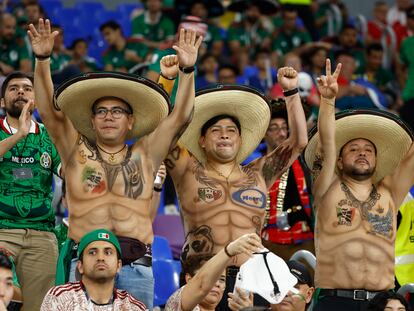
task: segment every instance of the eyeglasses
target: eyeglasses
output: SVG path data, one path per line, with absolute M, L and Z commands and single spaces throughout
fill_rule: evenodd
M 278 132 L 282 131 L 284 132 L 288 132 L 288 128 L 286 127 L 270 126 L 267 130 L 267 131 L 272 132 Z
M 99 119 L 105 119 L 109 111 L 111 115 L 114 119 L 120 119 L 123 115 L 130 114 L 132 113 L 128 110 L 124 109 L 120 107 L 116 107 L 109 109 L 102 107 L 101 108 L 97 108 L 94 113 L 95 116 Z

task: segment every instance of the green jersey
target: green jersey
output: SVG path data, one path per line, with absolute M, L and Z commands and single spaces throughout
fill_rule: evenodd
M 144 11 L 144 13 L 136 17 L 132 21 L 132 36 L 139 38 L 144 38 L 150 41 L 160 42 L 169 39 L 173 40 L 176 30 L 174 23 L 169 18 L 164 15 L 160 13 L 157 22 L 152 24 L 150 22 L 148 13 Z
M 405 102 L 414 98 L 414 61 L 412 56 L 414 48 L 414 35 L 403 40 L 401 45 L 400 52 L 400 58 L 403 64 L 408 67 L 408 77 L 402 92 L 402 97 Z
M 30 59 L 27 47 L 23 44 L 25 43 L 21 40 L 16 40 L 7 41 L 3 39 L 0 42 L 0 61 L 12 67 L 17 70 L 20 68 L 20 61 L 26 59 Z M 16 42 L 21 41 L 21 44 Z
M 311 38 L 308 32 L 296 30 L 289 34 L 282 31 L 275 39 L 272 43 L 272 50 L 276 50 L 280 55 L 284 55 L 290 52 L 294 49 L 306 43 L 311 42 Z
M 128 70 L 137 64 L 137 63 L 125 59 L 125 51 L 130 50 L 134 51 L 137 55 L 143 59 L 146 57 L 148 50 L 147 46 L 146 46 L 138 40 L 136 39 L 129 38 L 123 50 L 118 50 L 113 47 L 109 47 L 103 54 L 103 61 L 104 65 L 111 64 L 114 70 L 124 68 Z
M 53 231 L 55 223 L 55 214 L 51 204 L 53 195 L 52 190 L 52 181 L 53 173 L 58 174 L 60 169 L 60 158 L 43 125 L 32 121 L 32 125 L 29 133 L 26 138 L 21 140 L 0 158 L 0 228 L 5 229 L 18 229 L 26 228 L 44 231 Z M 0 119 L 0 140 L 3 140 L 12 135 L 15 131 L 8 123 L 5 119 Z

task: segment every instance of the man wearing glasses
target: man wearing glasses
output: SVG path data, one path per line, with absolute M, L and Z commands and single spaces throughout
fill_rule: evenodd
M 51 32 L 49 20 L 44 21 L 40 18 L 38 30 L 31 24 L 29 34 L 36 59 L 35 76 L 36 101 L 39 105 L 39 111 L 62 159 L 65 177 L 69 212 L 69 228 L 68 235 L 71 240 L 63 248 L 63 253 L 69 255 L 60 257 L 58 267 L 57 284 L 67 281 L 63 267 L 71 266 L 71 281 L 75 272 L 76 256 L 70 257 L 74 246 L 83 235 L 94 229 L 103 228 L 114 232 L 121 244 L 123 265 L 115 284 L 117 288 L 126 290 L 136 298 L 144 302 L 148 309 L 152 310 L 153 292 L 153 277 L 151 265 L 151 244 L 153 240 L 151 202 L 153 191 L 155 174 L 170 148 L 191 119 L 194 103 L 194 66 L 202 37 L 196 39 L 196 31 L 181 30 L 179 40 L 174 47 L 178 55 L 164 57 L 160 62 L 165 74 L 172 68 L 179 67 L 179 86 L 174 110 L 169 114 L 169 96 L 154 83 L 148 80 L 118 73 L 92 73 L 67 81 L 56 92 L 56 97 L 54 101 L 49 59 L 57 32 Z M 125 143 L 126 139 L 139 138 L 130 148 Z

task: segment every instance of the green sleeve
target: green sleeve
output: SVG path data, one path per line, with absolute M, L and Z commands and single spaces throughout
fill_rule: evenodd
M 227 37 L 227 41 L 232 41 L 239 40 L 240 35 L 239 34 L 239 30 L 236 28 L 230 27 L 228 31 Z
M 19 46 L 19 58 L 20 62 L 22 60 L 29 60 L 27 59 L 31 60 L 31 57 L 29 55 L 29 50 L 27 46 L 26 47 L 26 43 L 22 43 L 24 44 L 21 46 Z
M 153 54 L 152 61 L 153 62 L 149 67 L 149 71 L 153 71 L 159 73 L 161 69 L 160 66 L 160 61 L 161 59 L 164 55 L 163 51 L 159 50 L 158 50 Z
M 144 19 L 144 15 L 142 14 L 133 19 L 132 22 L 132 35 L 140 35 L 142 36 L 144 32 L 143 31 L 145 27 Z
M 174 24 L 170 18 L 164 16 L 163 19 L 164 20 L 163 24 L 163 28 L 165 32 L 165 36 L 164 36 L 163 40 L 165 39 L 169 39 L 174 37 L 176 31 Z
M 409 65 L 408 56 L 406 52 L 407 40 L 403 40 L 403 41 L 400 48 L 400 59 L 405 65 Z

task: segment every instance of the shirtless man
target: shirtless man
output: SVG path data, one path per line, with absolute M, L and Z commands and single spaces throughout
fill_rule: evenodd
M 340 63 L 332 75 L 330 61 L 326 60 L 326 76 L 322 76 L 318 81 L 318 88 L 321 95 L 321 101 L 318 124 L 318 135 L 312 135 L 305 151 L 305 160 L 317 176 L 313 188 L 316 216 L 316 229 L 315 240 L 317 263 L 315 274 L 316 287 L 320 288 L 319 295 L 314 310 L 365 310 L 368 301 L 378 291 L 394 289 L 394 246 L 396 231 L 396 221 L 398 209 L 414 181 L 414 147 L 410 130 L 395 116 L 381 111 L 353 111 L 337 115 L 335 122 L 335 97 L 338 92 L 337 80 L 341 67 Z
M 185 243 L 183 247 L 182 260 L 193 254 L 215 254 L 232 241 L 245 234 L 255 232 L 260 235 L 265 211 L 267 190 L 283 172 L 299 155 L 307 143 L 306 121 L 297 89 L 297 72 L 292 68 L 285 67 L 278 70 L 278 80 L 285 92 L 289 123 L 291 131 L 288 139 L 272 152 L 248 165 L 244 166 L 239 165 L 259 144 L 269 124 L 270 112 L 266 99 L 253 89 L 239 86 L 223 86 L 198 93 L 196 97 L 195 111 L 193 120 L 182 137 L 181 144 L 172 149 L 165 161 L 167 168 L 173 179 L 180 201 L 186 235 Z M 232 264 L 238 267 L 246 260 L 247 256 L 239 255 L 233 259 Z M 233 285 L 228 282 L 226 291 L 233 291 Z M 233 274 L 228 271 L 228 280 Z
M 179 87 L 174 110 L 168 115 L 168 95 L 150 81 L 126 75 L 105 73 L 82 76 L 67 83 L 57 90 L 57 98 L 54 104 L 52 81 L 50 75 L 50 55 L 57 32 L 51 32 L 49 20 L 44 21 L 40 18 L 38 32 L 32 24 L 28 31 L 36 58 L 35 77 L 36 100 L 39 104 L 39 112 L 62 158 L 65 175 L 69 213 L 69 237 L 77 244 L 83 235 L 94 229 L 105 228 L 115 233 L 123 246 L 123 265 L 116 283 L 117 288 L 125 289 L 142 301 L 152 311 L 153 279 L 150 257 L 144 254 L 149 252 L 153 237 L 150 203 L 153 194 L 154 178 L 158 168 L 170 149 L 175 143 L 191 119 L 194 107 L 194 76 L 193 71 L 198 49 L 202 41 L 202 37 L 197 39 L 194 31 L 181 30 L 179 41 L 174 47 L 178 55 L 165 57 L 161 62 L 166 76 L 171 68 L 179 72 Z M 135 137 L 139 138 L 132 147 L 127 147 L 124 140 Z M 55 103 L 62 111 L 55 109 Z M 72 261 L 72 267 L 77 264 Z

